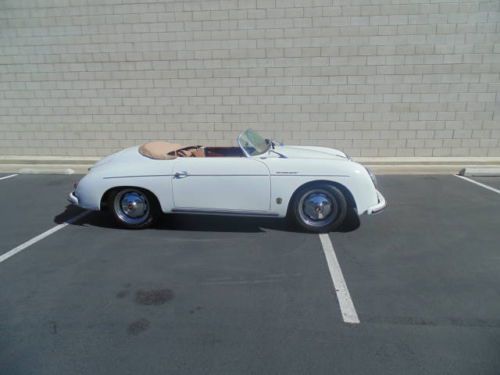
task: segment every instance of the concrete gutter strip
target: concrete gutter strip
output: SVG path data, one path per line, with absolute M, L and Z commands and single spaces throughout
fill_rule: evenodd
M 432 175 L 455 174 L 459 172 L 460 166 L 454 165 L 386 165 L 375 165 L 362 163 L 371 170 L 377 175 Z
M 379 174 L 445 174 L 462 172 L 466 176 L 500 176 L 500 157 L 472 157 L 468 158 L 456 157 L 354 157 L 353 160 L 360 162 Z M 0 156 L 0 173 L 35 173 L 58 174 L 85 174 L 91 166 L 95 164 L 102 157 L 73 157 L 51 156 Z
M 87 165 L 91 166 L 103 157 L 81 157 L 59 156 L 0 156 L 0 166 L 4 164 L 17 164 L 38 165 L 42 164 L 45 165 L 49 165 L 53 164 L 60 165 L 74 165 L 78 164 L 83 165 Z
M 89 168 L 102 158 L 94 156 L 90 157 L 51 156 L 12 156 L 0 156 L 0 172 L 5 173 L 36 174 L 86 174 Z
M 478 165 L 498 165 L 500 168 L 500 157 L 353 157 L 353 160 L 368 165 L 456 165 L 460 166 L 471 165 L 477 166 Z
M 499 166 L 493 167 L 472 167 L 464 168 L 460 170 L 459 175 L 469 177 L 500 177 L 500 164 Z
M 31 174 L 85 174 L 88 172 L 88 168 L 92 166 L 92 164 L 4 164 L 0 163 L 0 173 L 8 173 Z

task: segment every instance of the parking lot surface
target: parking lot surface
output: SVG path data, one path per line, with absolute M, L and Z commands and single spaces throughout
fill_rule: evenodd
M 328 234 L 359 319 L 359 324 L 345 324 L 320 236 L 293 230 L 284 220 L 168 215 L 155 228 L 137 231 L 116 228 L 108 213 L 92 213 L 31 244 L 0 263 L 0 374 L 232 374 L 236 373 L 255 374 L 498 374 L 500 370 L 500 252 L 500 195 L 452 175 L 406 176 L 379 176 L 380 188 L 389 204 L 381 215 L 361 218 L 361 225 Z M 78 176 L 22 175 L 0 180 L 0 257 L 29 240 L 77 216 L 83 211 L 66 205 L 66 196 Z M 476 179 L 498 189 L 500 178 Z

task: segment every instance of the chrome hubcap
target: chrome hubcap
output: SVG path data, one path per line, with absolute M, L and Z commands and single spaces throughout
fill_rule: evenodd
M 124 190 L 117 194 L 114 204 L 116 213 L 121 220 L 129 224 L 139 224 L 146 220 L 149 214 L 149 206 L 147 198 L 143 193 L 135 190 Z
M 326 218 L 330 214 L 332 210 L 332 206 L 331 202 L 325 194 L 319 193 L 314 193 L 309 195 L 308 195 L 303 204 L 305 214 L 313 220 L 321 220 Z
M 309 192 L 302 197 L 299 203 L 299 214 L 302 220 L 309 225 L 316 226 L 323 226 L 332 222 L 335 218 L 337 214 L 337 210 L 334 197 L 326 190 L 318 189 Z

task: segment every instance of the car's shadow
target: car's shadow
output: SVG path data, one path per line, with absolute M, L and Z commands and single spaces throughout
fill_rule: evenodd
M 210 215 L 164 214 L 151 229 L 166 230 L 191 231 L 222 232 L 240 232 L 245 233 L 262 232 L 266 229 L 293 232 L 306 232 L 286 219 L 272 218 L 242 217 Z M 70 221 L 75 217 L 84 211 L 72 205 L 67 205 L 64 211 L 54 217 L 54 222 L 59 224 L 68 222 L 72 225 L 85 225 L 105 228 L 109 228 L 127 230 L 117 225 L 111 213 L 107 211 L 97 212 L 93 212 L 87 215 L 75 222 Z M 351 209 L 344 223 L 336 232 L 348 232 L 356 230 L 360 225 L 360 221 L 358 215 Z

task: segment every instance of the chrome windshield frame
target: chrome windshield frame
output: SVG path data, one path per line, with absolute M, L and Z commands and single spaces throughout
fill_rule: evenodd
M 245 155 L 246 157 L 250 157 L 259 156 L 264 154 L 268 152 L 271 148 L 271 142 L 268 143 L 268 146 L 266 150 L 265 150 L 261 153 L 253 155 L 249 154 L 245 148 L 242 144 L 242 138 L 243 134 L 249 131 L 251 131 L 259 135 L 260 137 L 260 134 L 249 128 L 250 129 L 247 129 L 238 135 L 237 142 L 239 146 Z

